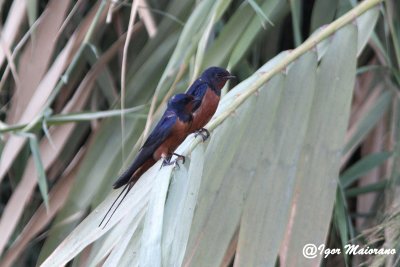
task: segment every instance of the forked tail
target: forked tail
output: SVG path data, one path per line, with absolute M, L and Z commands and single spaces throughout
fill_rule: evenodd
M 105 223 L 103 227 L 103 229 L 104 229 L 116 211 L 120 205 L 126 197 L 129 192 L 132 188 L 134 184 L 135 183 L 127 183 L 123 189 L 117 197 L 113 202 L 112 204 L 103 218 L 98 227 L 102 227 L 101 226 L 107 217 L 107 216 L 111 211 L 114 206 L 117 202 L 118 200 L 121 196 L 123 194 L 122 198 L 111 214 L 107 221 Z M 126 191 L 125 193 L 123 192 Z

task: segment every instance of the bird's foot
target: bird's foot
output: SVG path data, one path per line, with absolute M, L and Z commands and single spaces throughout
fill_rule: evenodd
M 210 134 L 208 130 L 204 128 L 203 128 L 199 129 L 199 130 L 195 132 L 195 138 L 200 135 L 202 138 L 203 142 L 205 142 L 210 136 Z
M 167 166 L 175 164 L 178 168 L 180 168 L 178 160 L 182 160 L 183 165 L 185 162 L 185 156 L 175 153 L 172 154 L 178 157 L 177 158 L 173 160 L 171 160 L 172 155 L 168 157 L 165 157 L 163 160 L 161 167 Z
M 182 160 L 183 165 L 185 162 L 185 156 L 175 153 L 172 154 L 178 157 L 177 158 L 176 160 L 175 158 L 175 162 L 179 161 L 177 160 Z
M 180 169 L 179 160 L 182 160 L 183 165 L 185 162 L 185 156 L 178 154 L 174 153 L 172 154 L 178 157 L 175 160 L 171 161 L 171 164 L 175 164 L 175 166 L 179 169 Z
M 163 161 L 161 165 L 160 169 L 165 166 L 168 166 L 174 164 L 174 161 L 171 161 L 171 157 L 173 156 L 169 156 L 167 157 L 163 157 Z

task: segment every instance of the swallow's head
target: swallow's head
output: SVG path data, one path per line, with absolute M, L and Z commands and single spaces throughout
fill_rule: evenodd
M 194 106 L 198 105 L 199 100 L 196 99 L 191 95 L 180 93 L 182 94 L 177 94 L 171 97 L 168 103 L 168 108 L 173 110 L 178 113 L 191 113 L 193 109 Z
M 224 86 L 226 82 L 230 79 L 237 78 L 234 76 L 228 71 L 222 68 L 218 67 L 210 67 L 203 72 L 200 78 L 204 81 L 214 90 L 221 90 Z

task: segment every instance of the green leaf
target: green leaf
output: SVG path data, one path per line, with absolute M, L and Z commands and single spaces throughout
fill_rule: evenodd
M 293 194 L 296 170 L 308 123 L 315 86 L 315 79 L 317 63 L 317 55 L 311 52 L 304 55 L 291 65 L 284 83 L 278 108 L 273 120 L 272 131 L 265 133 L 265 143 L 259 143 L 260 147 L 264 147 L 264 152 L 261 153 L 254 181 L 252 185 L 246 202 L 241 221 L 237 253 L 241 255 L 236 261 L 238 265 L 248 265 L 252 266 L 265 265 L 272 266 L 275 262 L 285 232 Z M 304 80 L 300 77 L 309 77 Z M 279 207 L 275 204 L 279 202 Z M 278 101 L 274 99 L 270 101 Z
M 392 152 L 382 152 L 380 153 L 375 153 L 364 157 L 356 163 L 347 169 L 340 177 L 340 181 L 343 187 L 346 188 L 348 187 L 359 178 L 363 176 L 375 168 L 381 165 L 388 159 L 392 156 Z
M 179 38 L 178 42 L 170 59 L 164 71 L 155 91 L 155 96 L 159 96 L 158 95 L 162 88 L 166 89 L 164 85 L 168 82 L 169 85 L 172 81 L 173 73 L 177 73 L 179 68 L 186 58 L 187 58 L 194 53 L 194 48 L 199 40 L 202 34 L 206 29 L 206 25 L 204 25 L 204 21 L 206 20 L 207 16 L 211 9 L 216 3 L 210 0 L 206 0 L 201 2 L 200 2 L 186 23 Z
M 295 45 L 296 47 L 300 45 L 302 42 L 301 30 L 302 26 L 301 16 L 302 12 L 302 2 L 300 1 L 294 0 L 290 0 L 291 11 L 292 19 L 292 23 L 294 35 Z
M 139 213 L 134 213 L 130 214 L 120 223 L 121 227 L 117 224 L 114 235 L 120 239 L 116 245 L 112 247 L 112 251 L 105 262 L 103 266 L 129 266 L 121 264 L 123 261 L 130 262 L 130 266 L 137 266 L 132 263 L 138 262 L 139 258 L 139 248 L 141 243 L 141 239 L 143 232 L 143 226 L 145 211 L 148 206 L 144 206 Z M 98 266 L 98 263 L 93 262 L 92 265 L 94 266 Z M 130 249 L 133 245 L 134 249 Z M 98 254 L 101 255 L 108 255 L 106 254 Z
M 28 1 L 27 2 L 27 11 L 29 24 L 32 28 L 32 26 L 35 22 L 37 20 L 38 14 L 38 1 L 36 0 L 30 0 Z
M 310 27 L 311 32 L 313 32 L 323 25 L 330 23 L 334 19 L 338 4 L 339 0 L 332 0 L 328 1 L 324 0 L 316 0 L 313 7 L 311 21 L 311 29 Z
M 240 31 L 240 37 L 236 42 L 229 44 L 233 46 L 233 49 L 230 56 L 228 65 L 232 68 L 236 66 L 246 53 L 256 37 L 262 29 L 260 24 L 257 18 L 253 18 L 248 27 L 247 25 L 246 31 Z M 270 1 L 265 1 L 261 8 L 270 16 L 272 20 L 276 21 L 280 19 L 285 16 L 289 9 L 286 1 L 272 0 L 268 0 Z M 245 14 L 238 13 L 240 19 L 244 17 L 246 18 Z M 241 21 L 239 20 L 238 24 L 240 25 Z M 270 26 L 266 29 L 269 30 Z M 229 47 L 228 45 L 223 47 Z
M 360 187 L 353 188 L 346 190 L 346 196 L 349 197 L 354 197 L 359 196 L 359 195 L 368 193 L 381 191 L 385 189 L 389 185 L 389 181 L 385 180 L 370 184 Z
M 163 230 L 163 223 L 165 204 L 172 170 L 172 166 L 166 166 L 161 169 L 155 178 L 155 184 L 150 193 L 149 205 L 145 219 L 143 233 L 141 240 L 141 248 L 139 260 L 139 266 L 161 266 L 162 260 L 162 247 L 161 242 Z
M 351 223 L 351 221 L 349 222 L 350 217 L 349 217 L 344 201 L 343 197 L 341 193 L 338 188 L 336 195 L 336 200 L 334 208 L 334 224 L 339 234 L 341 243 L 341 249 L 343 250 L 348 243 L 349 245 L 350 237 L 350 232 L 348 223 Z M 349 259 L 348 255 L 344 253 L 344 258 L 347 266 L 349 265 L 348 263 Z
M 107 100 L 107 102 L 111 105 L 114 103 L 117 97 L 113 80 L 109 69 L 106 65 L 104 68 L 98 76 L 97 79 L 97 83 L 101 90 L 101 91 Z M 91 66 L 95 65 L 98 60 L 101 56 L 101 54 L 99 50 L 94 44 L 88 43 L 85 47 L 83 54 L 86 59 L 91 65 Z
M 366 12 L 361 16 L 357 19 L 357 24 L 359 33 L 358 38 L 358 51 L 357 55 L 358 57 L 361 53 L 363 49 L 369 40 L 372 33 L 374 29 L 379 16 L 379 6 L 374 7 L 376 8 L 372 8 Z
M 148 203 L 151 186 L 154 182 L 155 175 L 159 170 L 161 164 L 157 164 L 147 171 L 135 185 L 115 212 L 105 228 L 99 227 L 99 224 L 114 201 L 120 193 L 123 188 L 113 191 L 89 216 L 85 218 L 61 244 L 53 252 L 42 264 L 41 267 L 52 266 L 62 266 L 66 264 L 88 245 L 101 237 L 105 234 L 124 217 L 128 214 L 133 224 L 136 223 L 135 218 L 138 220 L 142 210 Z M 129 224 L 121 224 L 121 229 L 129 227 Z M 120 231 L 120 234 L 125 234 L 126 231 Z
M 196 77 L 200 75 L 200 69 L 202 65 L 205 54 L 207 44 L 212 34 L 212 30 L 214 26 L 214 25 L 220 18 L 229 6 L 231 2 L 231 0 L 218 0 L 214 5 L 209 15 L 209 21 L 199 41 L 199 42 L 195 59 L 196 59 L 194 69 L 194 76 Z
M 379 97 L 366 113 L 356 122 L 356 130 L 344 147 L 343 154 L 346 154 L 354 150 L 367 135 L 373 128 L 386 112 L 389 108 L 389 104 L 392 98 L 392 92 L 386 89 Z
M 166 209 L 163 240 L 164 244 L 163 248 L 164 260 L 164 266 L 181 266 L 183 261 L 191 228 L 193 217 L 197 202 L 203 171 L 205 157 L 204 156 L 204 145 L 200 143 L 191 154 L 191 162 L 194 162 L 190 166 L 186 177 L 180 175 L 176 177 L 171 185 L 170 196 L 166 204 Z M 174 192 L 178 197 L 174 197 Z M 169 224 L 166 222 L 172 222 Z
M 6 126 L 0 129 L 0 133 L 3 133 L 12 131 L 12 132 L 20 130 L 27 131 L 24 129 L 28 128 L 30 130 L 35 127 L 36 124 L 42 123 L 42 128 L 45 132 L 48 125 L 57 125 L 65 123 L 81 122 L 95 120 L 105 118 L 114 117 L 118 117 L 122 114 L 128 114 L 128 117 L 133 117 L 144 118 L 147 116 L 140 114 L 130 114 L 138 111 L 143 109 L 146 105 L 141 105 L 139 106 L 122 110 L 112 110 L 104 111 L 88 112 L 84 112 L 65 114 L 58 114 L 51 116 L 43 116 L 43 118 L 38 118 L 34 123 L 26 124 L 21 124 Z
M 324 244 L 329 230 L 332 212 L 336 195 L 337 182 L 339 171 L 341 152 L 348 121 L 356 69 L 357 37 L 357 31 L 355 25 L 348 25 L 335 34 L 331 43 L 321 61 L 318 71 L 315 94 L 305 144 L 303 148 L 300 162 L 297 170 L 295 190 L 296 194 L 293 199 L 289 227 L 286 231 L 291 233 L 285 241 L 283 257 L 287 259 L 284 264 L 288 266 L 319 265 L 322 255 L 318 255 L 313 259 L 303 258 L 302 251 L 304 244 Z
M 249 5 L 243 4 L 238 7 L 238 8 L 234 14 L 230 18 L 224 26 L 219 34 L 214 41 L 207 50 L 202 67 L 205 68 L 210 66 L 217 65 L 215 66 L 225 65 L 225 61 L 235 44 L 235 43 L 239 41 L 245 30 L 245 29 L 252 17 L 253 11 Z M 259 28 L 260 24 L 258 20 L 257 20 Z
M 29 143 L 32 154 L 32 157 L 34 161 L 37 173 L 38 180 L 38 184 L 43 201 L 45 205 L 47 211 L 49 210 L 48 191 L 47 179 L 41 158 L 39 144 L 37 138 L 34 134 L 23 134 L 26 135 L 29 139 Z
M 146 106 L 142 105 L 136 107 L 124 109 L 125 110 L 113 110 L 105 111 L 87 112 L 83 112 L 71 114 L 59 115 L 55 115 L 47 119 L 47 122 L 53 124 L 61 123 L 76 122 L 88 121 L 105 118 L 112 117 L 117 117 L 121 115 L 122 114 L 130 114 L 138 111 L 143 109 Z M 138 117 L 144 117 L 139 114 L 136 114 L 133 116 Z
M 127 236 L 124 236 L 124 242 L 125 240 L 129 242 L 126 247 L 116 247 L 114 251 L 116 251 L 119 255 L 122 251 L 122 254 L 118 263 L 118 265 L 115 264 L 107 258 L 107 261 L 105 262 L 105 266 L 111 266 L 109 267 L 118 266 L 125 266 L 129 267 L 134 266 L 139 266 L 139 257 L 142 233 L 143 233 L 143 223 L 141 223 L 138 227 L 137 229 L 133 228 L 129 228 L 128 231 L 136 230 L 131 238 L 129 232 Z M 111 253 L 110 258 L 111 258 L 111 260 L 113 255 Z M 121 250 L 116 250 L 119 249 Z M 109 265 L 107 264 L 110 263 Z
M 272 26 L 274 26 L 273 22 L 272 22 L 264 12 L 262 8 L 253 0 L 247 0 L 247 1 L 253 9 L 260 19 L 262 24 L 265 29 L 266 27 L 265 22 L 267 22 Z

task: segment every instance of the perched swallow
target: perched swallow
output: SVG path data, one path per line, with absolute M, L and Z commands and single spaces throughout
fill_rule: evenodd
M 196 132 L 196 136 L 201 134 L 203 141 L 207 139 L 210 135 L 207 129 L 203 128 L 210 120 L 214 114 L 218 106 L 219 100 L 220 100 L 221 90 L 229 79 L 235 78 L 235 76 L 231 75 L 228 71 L 222 68 L 218 67 L 210 67 L 204 71 L 198 79 L 191 85 L 186 94 L 191 95 L 197 100 L 200 100 L 199 104 L 195 105 L 193 111 L 193 121 L 191 125 L 190 131 L 191 133 Z
M 140 177 L 144 173 L 160 159 L 163 159 L 163 166 L 175 163 L 176 161 L 171 161 L 171 156 L 176 155 L 180 159 L 185 160 L 184 156 L 173 153 L 176 149 L 185 139 L 190 132 L 190 128 L 193 120 L 192 111 L 195 106 L 199 106 L 200 101 L 195 99 L 193 96 L 185 94 L 177 94 L 170 99 L 166 110 L 160 120 L 151 133 L 141 148 L 132 164 L 128 167 L 126 171 L 122 173 L 113 185 L 114 190 L 115 189 L 125 186 L 104 217 L 99 226 L 100 226 L 116 202 L 125 190 L 126 191 L 120 202 L 110 217 L 111 218 L 114 213 L 134 184 Z

